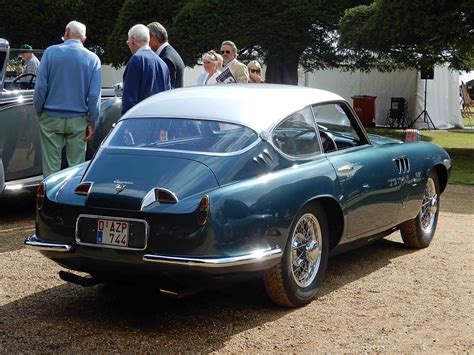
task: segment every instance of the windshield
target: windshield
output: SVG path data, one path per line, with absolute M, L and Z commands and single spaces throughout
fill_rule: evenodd
M 253 143 L 258 139 L 258 135 L 252 129 L 236 124 L 216 121 L 192 119 L 170 118 L 134 118 L 122 120 L 112 132 L 104 144 L 105 146 L 116 147 L 153 148 L 180 151 L 215 153 L 229 153 L 238 151 L 247 147 Z

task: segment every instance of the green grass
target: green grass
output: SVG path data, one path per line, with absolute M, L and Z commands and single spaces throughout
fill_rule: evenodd
M 449 183 L 457 183 L 470 185 L 474 185 L 474 130 L 466 129 L 464 130 L 421 130 L 422 140 L 437 144 L 446 149 L 452 160 L 452 168 L 451 175 Z M 399 130 L 380 128 L 369 128 L 368 132 L 398 139 L 402 139 L 403 131 Z
M 464 117 L 463 119 L 464 127 L 468 129 L 474 129 L 474 115 L 470 116 L 472 117 Z M 474 108 L 472 108 L 472 109 L 474 113 Z

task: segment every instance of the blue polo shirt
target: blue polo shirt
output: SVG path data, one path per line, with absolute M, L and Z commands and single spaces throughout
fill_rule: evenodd
M 101 70 L 101 62 L 97 55 L 85 48 L 79 40 L 71 39 L 61 44 L 51 46 L 47 48 L 42 57 L 37 74 L 34 96 L 34 107 L 38 115 L 45 113 L 51 116 L 68 118 L 87 115 L 90 123 L 94 124 L 98 119 L 100 108 Z

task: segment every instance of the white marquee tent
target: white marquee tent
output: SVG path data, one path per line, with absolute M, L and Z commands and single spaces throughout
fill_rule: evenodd
M 387 73 L 375 71 L 364 73 L 359 71 L 353 72 L 346 72 L 338 70 L 324 70 L 300 75 L 299 83 L 308 86 L 333 91 L 352 103 L 352 96 L 363 95 L 376 96 L 375 105 L 375 125 L 385 127 L 392 97 L 404 97 L 408 104 L 408 115 L 410 122 L 416 119 L 424 108 L 424 87 L 425 81 L 420 78 L 419 72 L 412 70 L 399 71 Z M 436 129 L 446 129 L 456 127 L 463 128 L 462 118 L 460 113 L 459 96 L 458 73 L 450 70 L 446 67 L 435 67 L 434 80 L 426 80 L 427 87 L 426 110 L 429 116 L 425 117 L 428 122 L 430 117 Z M 416 121 L 414 128 L 429 128 L 424 120 L 425 116 L 423 115 Z

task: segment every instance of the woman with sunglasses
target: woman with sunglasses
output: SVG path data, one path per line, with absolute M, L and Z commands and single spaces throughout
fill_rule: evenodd
M 252 60 L 247 65 L 249 73 L 249 83 L 262 83 L 264 82 L 262 78 L 262 68 L 260 64 L 257 60 Z
M 221 73 L 218 69 L 219 63 L 219 57 L 218 59 L 217 54 L 215 51 L 211 50 L 203 55 L 202 57 L 202 61 L 204 68 L 204 69 L 207 74 L 202 84 L 203 85 L 209 85 L 216 84 L 216 77 Z

